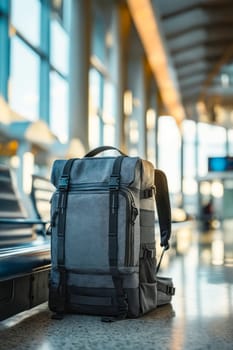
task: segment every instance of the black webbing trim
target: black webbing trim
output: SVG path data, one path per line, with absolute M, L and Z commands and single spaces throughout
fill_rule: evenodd
M 128 309 L 128 305 L 126 301 L 126 296 L 124 292 L 123 285 L 123 279 L 119 272 L 118 267 L 118 219 L 119 197 L 120 179 L 121 165 L 124 157 L 119 155 L 114 162 L 113 167 L 112 173 L 110 177 L 109 184 L 109 260 L 110 270 L 112 277 L 113 282 L 116 292 L 116 296 L 118 308 L 118 316 L 114 318 L 114 320 L 121 319 L 125 318 L 127 314 Z M 103 319 L 103 321 L 111 321 L 108 319 Z
M 61 176 L 59 180 L 58 188 L 59 192 L 58 203 L 58 217 L 57 240 L 57 265 L 60 276 L 58 288 L 58 312 L 63 313 L 65 308 L 66 290 L 66 275 L 67 275 L 65 267 L 65 237 L 66 215 L 66 211 L 68 195 L 70 178 L 70 173 L 73 163 L 75 159 L 71 159 L 66 162 Z
M 144 190 L 140 190 L 140 199 L 145 199 L 153 197 L 154 187 L 149 187 L 151 188 L 148 188 Z
M 118 259 L 118 216 L 119 198 L 120 176 L 121 164 L 124 157 L 120 156 L 114 161 L 112 173 L 110 177 L 109 184 L 109 263 L 110 267 L 116 267 Z
M 160 228 L 161 246 L 165 248 L 166 251 L 169 247 L 169 241 L 171 233 L 171 211 L 169 195 L 167 182 L 166 175 L 160 170 L 155 169 L 154 178 L 154 183 L 156 190 L 155 198 L 156 202 L 156 205 L 158 213 L 159 224 Z
M 171 285 L 160 282 L 162 281 L 157 281 L 157 290 L 162 292 L 166 294 L 171 296 L 175 295 L 175 287 L 174 287 Z

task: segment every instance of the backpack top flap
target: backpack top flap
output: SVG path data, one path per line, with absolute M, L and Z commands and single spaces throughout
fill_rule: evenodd
M 71 170 L 70 181 L 70 185 L 84 185 L 93 184 L 104 183 L 108 184 L 110 177 L 112 173 L 113 165 L 116 158 L 114 157 L 95 157 L 93 158 L 89 158 L 75 159 Z M 140 189 L 140 177 L 141 159 L 137 157 L 124 157 L 121 167 L 121 184 L 128 186 L 129 185 Z M 56 160 L 53 165 L 51 177 L 51 181 L 57 189 L 59 185 L 59 180 L 62 174 L 64 166 L 65 166 L 66 160 Z

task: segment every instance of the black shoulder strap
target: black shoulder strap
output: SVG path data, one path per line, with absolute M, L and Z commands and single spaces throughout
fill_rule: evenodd
M 161 245 L 165 250 L 169 249 L 169 241 L 171 234 L 171 211 L 169 195 L 167 180 L 166 176 L 161 170 L 155 169 L 154 178 L 154 183 L 156 191 L 155 197 L 158 216 L 160 229 Z
M 164 254 L 165 250 L 169 249 L 169 241 L 171 234 L 171 211 L 169 195 L 167 180 L 166 176 L 161 170 L 155 169 L 154 178 L 155 192 L 155 198 L 158 215 L 160 230 L 160 245 L 164 248 L 161 255 L 157 266 L 156 273 L 158 273 Z
M 58 288 L 58 305 L 57 314 L 63 314 L 65 309 L 66 293 L 66 279 L 65 256 L 65 234 L 66 216 L 66 212 L 68 193 L 69 189 L 70 177 L 70 173 L 73 163 L 75 159 L 71 159 L 66 162 L 61 176 L 59 180 L 58 188 L 59 192 L 58 203 L 58 217 L 57 240 L 57 265 L 60 276 Z

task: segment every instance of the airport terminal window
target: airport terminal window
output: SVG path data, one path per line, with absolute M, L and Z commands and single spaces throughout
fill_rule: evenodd
M 184 120 L 182 123 L 183 150 L 183 178 L 182 182 L 183 198 L 183 205 L 187 212 L 191 214 L 196 214 L 197 192 L 198 186 L 197 188 L 196 174 L 197 176 L 196 161 L 196 130 L 197 126 L 196 122 L 189 120 Z
M 59 10 L 57 13 L 51 2 L 40 0 L 30 0 L 30 8 L 28 5 L 28 0 L 11 0 L 11 28 L 10 32 L 11 36 L 10 40 L 11 44 L 10 51 L 10 80 L 8 92 L 9 102 L 11 106 L 14 110 L 30 120 L 34 121 L 41 117 L 50 123 L 52 129 L 62 141 L 68 140 L 68 122 L 66 121 L 68 117 L 68 89 L 67 85 L 68 71 L 68 56 L 69 44 L 68 35 L 62 26 L 65 22 L 68 29 L 69 27 L 69 13 L 70 5 L 69 0 L 60 2 L 54 1 L 53 4 L 59 5 Z M 56 112 L 63 127 L 58 129 L 55 125 L 55 116 Z M 52 85 L 49 87 L 49 80 Z M 43 107 L 39 104 L 43 103 Z M 41 22 L 43 26 L 41 29 Z
M 53 1 L 53 12 L 50 24 L 50 62 L 52 70 L 50 72 L 50 110 L 49 114 L 50 114 L 49 122 L 51 129 L 61 142 L 68 142 L 69 130 L 68 101 L 68 82 L 67 80 L 68 76 L 69 64 L 68 60 L 69 56 L 69 41 L 68 34 L 64 28 L 64 4 L 69 2 L 59 2 Z M 70 24 L 66 21 L 67 29 Z
M 233 156 L 233 129 L 229 129 L 231 130 L 228 130 L 228 151 L 230 156 Z
M 215 156 L 226 156 L 226 133 L 224 128 L 219 126 L 211 125 L 204 123 L 198 123 L 198 176 L 205 176 L 208 171 L 208 157 Z
M 26 117 L 30 120 L 34 120 L 38 119 L 39 115 L 39 77 L 40 63 L 39 56 L 32 50 L 17 36 L 13 36 L 11 39 L 11 50 L 10 73 L 9 98 L 9 102 L 12 108 L 12 109 Z
M 68 40 L 68 36 L 64 29 L 63 28 L 57 20 L 53 19 L 51 22 L 51 48 L 50 46 L 51 54 L 51 64 L 61 73 L 66 76 L 68 73 L 68 45 L 69 47 Z
M 92 54 L 95 55 L 103 64 L 105 61 L 105 32 L 104 19 L 102 14 L 101 14 L 97 11 L 95 13 L 93 25 L 93 31 L 92 50 Z
M 189 120 L 185 120 L 182 124 L 182 132 L 184 149 L 183 152 L 184 159 L 183 161 L 184 165 L 183 174 L 185 178 L 195 178 L 196 176 L 196 152 L 195 148 L 196 140 L 196 123 L 193 121 Z
M 104 144 L 115 145 L 116 142 L 115 137 L 116 132 L 115 127 L 116 121 L 116 117 L 115 113 L 116 109 L 116 88 L 113 82 L 111 73 L 113 64 L 111 65 L 113 60 L 112 53 L 113 46 L 112 41 L 113 40 L 110 29 L 111 27 L 111 13 L 105 8 L 98 5 L 97 2 L 92 2 L 92 26 L 91 49 L 91 61 L 92 67 L 89 74 L 89 144 L 91 148 Z
M 114 86 L 111 82 L 106 80 L 104 84 L 104 88 L 103 109 L 103 128 L 104 126 L 103 135 L 103 143 L 106 144 L 114 146 L 115 144 L 115 118 L 114 111 L 116 110 L 115 105 L 115 91 Z
M 97 147 L 103 143 L 103 137 L 102 133 L 103 127 L 103 122 L 101 117 L 102 109 L 103 93 L 102 95 L 103 87 L 103 78 L 101 74 L 95 69 L 91 68 L 89 75 L 89 143 L 91 148 Z
M 139 136 L 140 138 L 139 131 L 139 124 L 137 119 L 134 119 L 134 117 L 132 114 L 130 117 L 126 119 L 126 130 L 127 130 L 126 134 L 128 134 L 128 151 L 130 156 L 137 156 L 139 153 Z
M 41 4 L 39 0 L 30 0 L 30 7 L 28 0 L 11 0 L 11 23 L 23 37 L 27 39 L 33 46 L 39 47 L 40 43 L 40 20 Z
M 168 117 L 163 116 L 158 119 L 158 142 L 159 146 L 158 153 L 158 168 L 165 171 L 167 175 L 168 179 L 169 188 L 172 194 L 176 194 L 180 193 L 181 189 L 181 161 L 180 157 L 181 147 L 181 138 L 178 127 L 176 123 L 174 118 Z
M 68 85 L 67 81 L 60 76 L 55 72 L 52 71 L 50 74 L 50 126 L 52 130 L 59 138 L 61 142 L 67 142 L 68 140 L 69 125 L 68 124 Z
M 149 108 L 146 113 L 146 118 L 147 138 L 147 159 L 153 163 L 155 166 L 156 156 L 156 138 L 155 134 L 156 118 L 156 113 L 154 109 L 150 108 Z
M 89 75 L 89 143 L 91 148 L 93 148 L 103 144 L 115 145 L 115 113 L 114 115 L 115 107 L 115 88 L 112 82 L 105 77 L 98 71 L 94 68 L 91 68 Z

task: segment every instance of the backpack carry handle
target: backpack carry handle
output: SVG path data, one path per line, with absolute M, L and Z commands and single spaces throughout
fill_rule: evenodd
M 123 156 L 128 156 L 122 152 L 122 151 L 115 147 L 111 146 L 101 146 L 99 147 L 98 147 L 88 152 L 84 157 L 93 157 L 98 154 L 102 152 L 110 150 L 114 150 L 118 152 Z
M 169 249 L 169 241 L 171 234 L 171 211 L 169 195 L 167 180 L 166 175 L 161 170 L 155 169 L 154 178 L 154 183 L 156 190 L 155 201 L 156 199 L 156 204 L 158 215 L 160 230 L 161 241 L 160 245 L 165 248 L 163 249 L 165 250 Z

